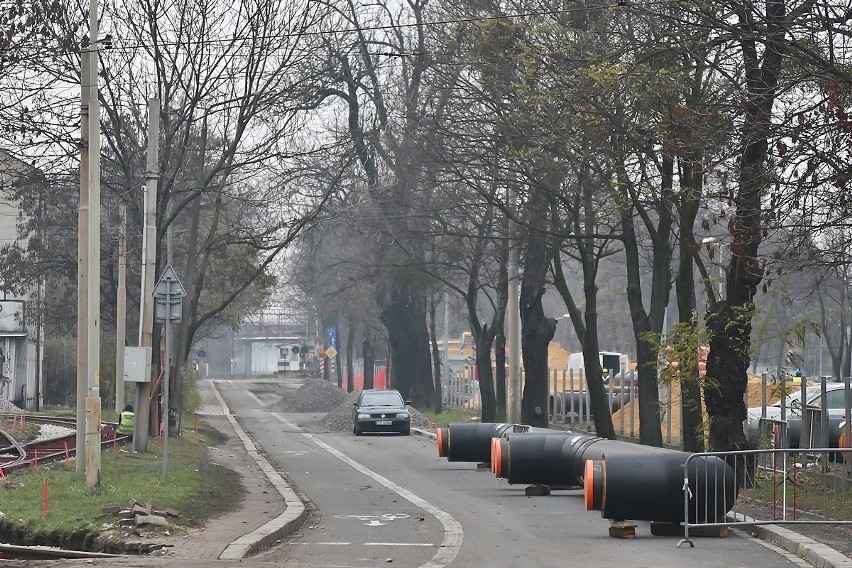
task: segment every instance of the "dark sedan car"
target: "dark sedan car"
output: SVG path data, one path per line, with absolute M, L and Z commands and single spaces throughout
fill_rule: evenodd
M 362 391 L 357 400 L 353 404 L 353 433 L 358 436 L 366 432 L 395 432 L 404 435 L 410 435 L 410 414 L 406 405 L 411 402 L 405 401 L 399 392 L 393 389 L 371 389 Z

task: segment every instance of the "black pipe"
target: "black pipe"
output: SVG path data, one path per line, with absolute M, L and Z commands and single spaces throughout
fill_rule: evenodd
M 491 462 L 491 442 L 493 438 L 498 438 L 509 432 L 527 432 L 531 427 L 508 423 L 458 423 L 450 424 L 448 428 L 439 428 L 436 433 L 439 457 L 447 457 L 449 461 L 487 463 Z
M 671 451 L 570 432 L 552 431 L 548 433 L 509 434 L 503 438 L 492 441 L 492 469 L 498 478 L 506 479 L 509 484 L 536 484 L 556 486 L 579 486 L 583 484 L 585 460 L 598 459 L 606 453 L 613 452 L 624 452 Z
M 683 521 L 688 510 L 689 522 L 722 522 L 736 501 L 736 479 L 731 466 L 717 456 L 697 456 L 687 461 L 688 454 L 674 451 L 669 453 L 649 452 L 610 453 L 598 460 L 588 460 L 585 465 L 584 490 L 587 510 L 600 510 L 603 518 L 641 520 L 674 523 Z M 684 499 L 684 464 L 688 469 L 689 502 L 685 511 Z
M 574 433 L 553 432 L 546 434 L 531 433 L 520 435 L 509 434 L 492 442 L 492 468 L 497 477 L 507 479 L 510 484 L 537 484 L 568 487 L 584 485 L 587 509 L 600 510 L 603 518 L 677 522 L 683 521 L 685 513 L 683 493 L 684 465 L 691 454 L 670 449 L 646 446 Z M 702 456 L 689 460 L 690 515 L 692 521 L 720 520 L 734 505 L 736 498 L 736 480 L 731 467 L 718 457 Z
M 579 416 L 593 416 L 589 404 L 587 391 L 561 391 L 550 395 L 549 400 L 549 410 L 551 415 L 558 414 L 567 414 L 572 413 Z M 632 390 L 627 387 L 613 387 L 612 393 L 607 392 L 607 401 L 610 408 L 610 413 L 614 413 L 621 409 L 624 405 L 632 400 Z

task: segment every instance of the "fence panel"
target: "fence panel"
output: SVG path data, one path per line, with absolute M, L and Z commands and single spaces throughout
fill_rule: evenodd
M 802 450 L 797 448 L 773 448 L 742 451 L 696 453 L 689 456 L 684 465 L 684 537 L 678 544 L 678 548 L 684 544 L 695 545 L 690 538 L 690 530 L 698 527 L 747 526 L 766 524 L 789 524 L 852 525 L 852 481 L 846 475 L 845 463 L 852 459 L 852 448 L 822 448 Z M 688 472 L 693 462 L 703 456 L 716 456 L 726 461 L 733 469 L 733 480 L 712 479 L 713 472 L 708 472 L 707 483 L 718 487 L 732 481 L 740 488 L 735 504 L 713 500 L 715 495 L 707 496 L 703 503 L 693 498 Z M 693 519 L 723 518 L 726 511 L 730 511 L 723 522 L 697 522 Z M 713 510 L 719 506 L 724 507 L 724 511 Z

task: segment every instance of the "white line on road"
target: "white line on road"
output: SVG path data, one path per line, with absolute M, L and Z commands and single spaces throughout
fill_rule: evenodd
M 401 547 L 432 547 L 436 545 L 430 543 L 400 543 L 378 542 L 366 542 L 362 544 L 365 546 L 378 546 Z
M 353 468 L 374 480 L 435 517 L 442 525 L 444 529 L 444 539 L 438 551 L 430 561 L 419 568 L 443 568 L 454 560 L 457 555 L 463 540 L 463 528 L 451 515 L 377 473 L 360 464 L 334 448 L 323 442 L 313 435 L 305 432 L 300 433 L 323 449 Z M 298 430 L 299 428 L 277 413 L 271 413 L 280 421 Z
M 363 542 L 361 546 L 376 546 L 399 547 L 434 547 L 435 545 L 431 543 L 417 543 L 367 542 Z M 312 546 L 349 546 L 353 544 L 352 542 L 336 542 L 332 541 L 310 542 L 303 542 L 297 541 L 289 543 L 290 544 Z
M 252 398 L 259 404 L 262 406 L 266 405 L 265 404 L 262 400 L 253 393 L 250 391 L 246 391 L 246 394 Z

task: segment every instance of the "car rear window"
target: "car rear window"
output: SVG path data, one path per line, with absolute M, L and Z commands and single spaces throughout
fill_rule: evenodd
M 402 398 L 398 393 L 389 392 L 387 393 L 367 393 L 362 396 L 361 405 L 376 406 L 400 406 L 405 404 Z

